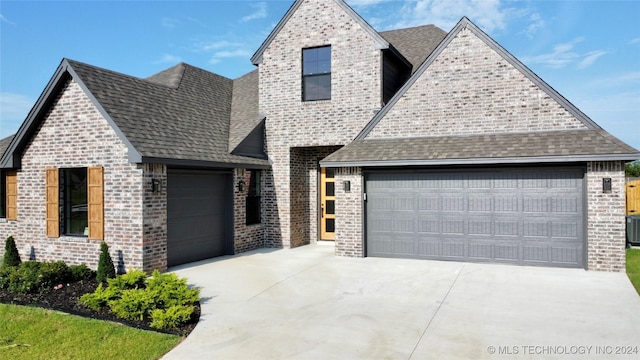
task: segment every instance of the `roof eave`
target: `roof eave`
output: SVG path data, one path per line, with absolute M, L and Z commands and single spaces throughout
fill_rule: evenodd
M 594 161 L 632 161 L 640 158 L 640 153 L 630 153 L 626 154 L 614 154 L 580 155 L 546 156 L 520 157 L 484 158 L 437 159 L 399 160 L 360 160 L 338 161 L 330 161 L 320 160 L 320 166 L 333 168 L 344 167 L 381 167 L 414 166 L 430 166 L 453 165 L 481 165 L 504 164 L 518 164 L 551 163 L 583 162 Z
M 268 160 L 253 158 L 251 162 L 236 161 L 232 162 L 214 161 L 198 160 L 178 159 L 155 157 L 142 157 L 140 163 L 162 164 L 170 166 L 183 167 L 208 168 L 213 169 L 231 169 L 235 168 L 256 169 L 267 169 L 271 167 Z

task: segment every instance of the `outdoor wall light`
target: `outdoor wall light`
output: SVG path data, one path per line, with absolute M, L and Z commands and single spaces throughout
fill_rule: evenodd
M 237 188 L 238 192 L 243 192 L 245 187 L 245 181 L 243 180 L 239 180 L 237 184 Z
M 610 178 L 603 178 L 603 192 L 606 193 L 611 193 L 612 189 L 612 179 Z
M 350 181 L 344 181 L 343 184 L 344 192 L 346 193 L 350 192 Z
M 157 193 L 161 192 L 161 183 L 159 179 L 152 179 L 151 183 L 152 187 L 152 191 L 153 193 Z

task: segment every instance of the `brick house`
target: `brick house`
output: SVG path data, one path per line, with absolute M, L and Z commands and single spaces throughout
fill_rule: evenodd
M 624 162 L 640 158 L 639 151 L 612 137 L 465 17 L 448 33 L 430 25 L 379 33 L 341 0 L 297 0 L 250 60 L 258 67 L 235 81 L 183 63 L 143 80 L 64 58 L 17 134 L 0 141 L 0 199 L 0 237 L 14 236 L 22 257 L 96 265 L 100 241 L 107 241 L 120 268 L 165 269 L 169 266 L 262 247 L 294 247 L 323 240 L 335 242 L 336 256 L 376 256 L 509 263 L 619 271 L 625 269 Z

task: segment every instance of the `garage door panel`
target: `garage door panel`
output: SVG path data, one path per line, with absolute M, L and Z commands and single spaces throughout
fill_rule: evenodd
M 167 196 L 168 205 L 167 210 L 167 232 L 168 244 L 167 253 L 169 266 L 205 259 L 226 254 L 227 208 L 226 184 L 227 175 L 223 173 L 207 171 L 196 171 L 169 169 L 168 173 Z
M 581 267 L 584 261 L 583 196 L 583 169 L 575 168 L 569 170 L 526 168 L 471 171 L 386 173 L 366 173 L 367 211 L 367 255 L 502 262 L 537 265 Z

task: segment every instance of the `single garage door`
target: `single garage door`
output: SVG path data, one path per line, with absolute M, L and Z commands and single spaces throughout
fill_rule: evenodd
M 227 212 L 229 205 L 227 193 L 227 174 L 215 172 L 168 169 L 167 195 L 168 199 L 167 218 L 168 244 L 167 250 L 168 266 L 174 266 L 180 264 L 196 261 L 226 254 Z
M 366 172 L 366 242 L 368 256 L 416 258 L 465 261 L 481 261 L 565 267 L 583 267 L 585 239 L 584 233 L 583 184 L 584 168 L 513 168 L 505 169 L 420 172 Z

